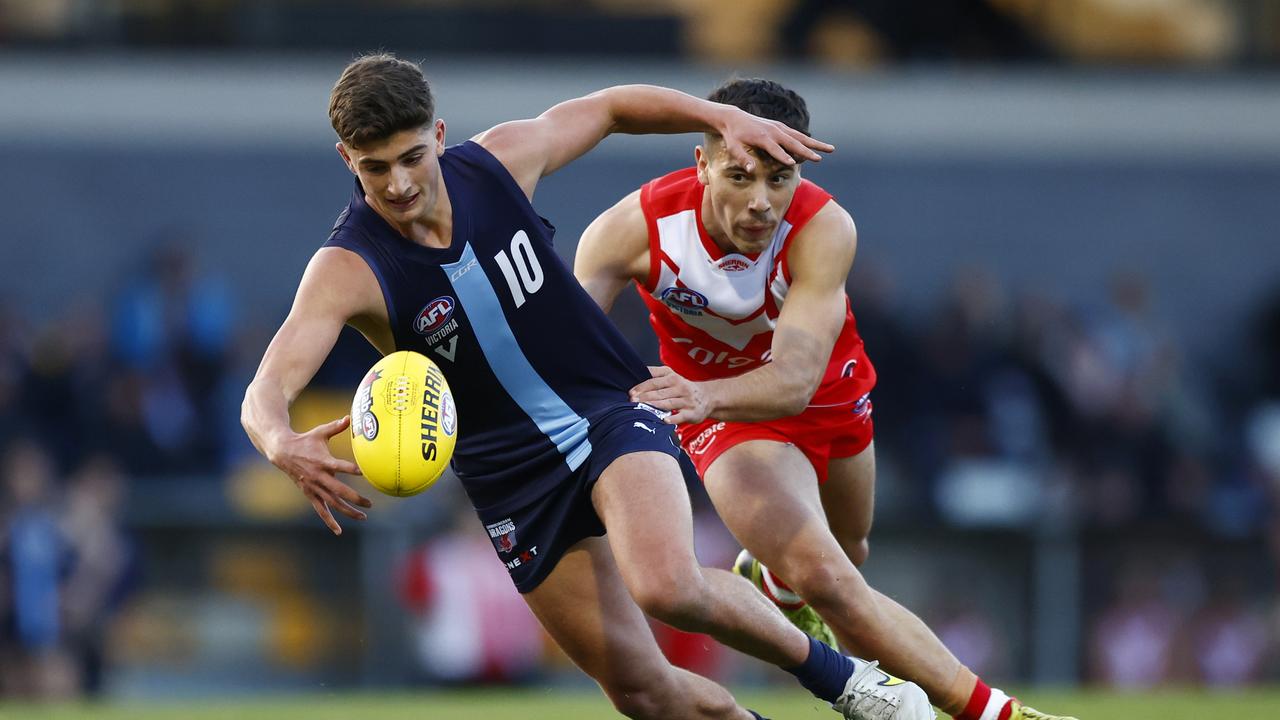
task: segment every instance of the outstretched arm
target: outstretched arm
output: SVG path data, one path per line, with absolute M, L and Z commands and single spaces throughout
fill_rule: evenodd
M 667 423 L 692 423 L 710 417 L 725 421 L 760 421 L 790 416 L 802 412 L 819 386 L 844 321 L 846 309 L 845 282 L 856 251 L 856 231 L 850 215 L 832 201 L 815 216 L 794 240 L 789 255 L 792 282 L 780 315 L 771 346 L 771 361 L 758 369 L 730 378 L 701 382 L 691 382 L 666 367 L 651 368 L 654 377 L 630 390 L 632 399 L 674 412 Z
M 721 135 L 734 158 L 748 168 L 754 164 L 749 149 L 757 149 L 788 165 L 800 160 L 821 160 L 817 151 L 831 152 L 834 148 L 775 121 L 757 117 L 732 106 L 699 99 L 673 89 L 644 85 L 626 85 L 613 87 L 555 105 L 536 118 L 503 123 L 473 138 L 500 160 L 530 199 L 540 178 L 553 172 L 589 151 L 611 133 L 644 134 L 669 134 L 691 132 L 709 132 Z
M 596 218 L 585 230 L 577 247 L 573 270 L 578 281 L 593 299 L 605 312 L 609 312 L 618 295 L 631 280 L 643 283 L 649 272 L 649 245 L 648 230 L 637 190 L 633 192 Z
M 266 351 L 254 379 L 247 388 L 242 407 L 241 423 L 257 450 L 295 481 L 320 517 L 335 535 L 342 533 L 330 510 L 335 510 L 353 519 L 363 520 L 371 502 L 337 478 L 337 473 L 360 474 L 356 464 L 332 457 L 328 449 L 327 440 L 347 428 L 351 418 L 340 418 L 302 433 L 292 431 L 288 408 L 313 376 L 331 350 L 343 325 L 383 301 L 379 295 L 370 295 L 370 286 L 377 293 L 377 281 L 362 260 L 348 251 L 328 247 L 315 254 L 302 278 L 292 309 Z

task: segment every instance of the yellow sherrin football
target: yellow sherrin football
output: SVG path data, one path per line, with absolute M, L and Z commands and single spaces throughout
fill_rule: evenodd
M 428 488 L 441 476 L 454 451 L 457 431 L 457 412 L 449 387 L 439 367 L 424 355 L 410 351 L 399 351 L 384 357 L 370 369 L 356 391 L 351 414 L 352 447 L 355 458 L 366 480 L 379 491 L 394 496 L 414 495 Z

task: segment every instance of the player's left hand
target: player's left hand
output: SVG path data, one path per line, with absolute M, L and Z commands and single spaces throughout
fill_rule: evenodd
M 650 366 L 651 379 L 637 385 L 630 390 L 630 399 L 634 402 L 641 402 L 662 410 L 673 413 L 664 419 L 667 424 L 697 423 L 707 418 L 711 409 L 708 395 L 700 384 L 687 379 L 665 366 Z
M 727 114 L 721 132 L 726 148 L 733 158 L 748 171 L 754 170 L 755 160 L 749 152 L 752 147 L 767 153 L 779 162 L 789 166 L 795 164 L 797 160 L 821 161 L 821 156 L 817 151 L 829 153 L 834 151 L 834 146 L 817 140 L 778 121 L 759 117 L 728 105 L 732 111 Z

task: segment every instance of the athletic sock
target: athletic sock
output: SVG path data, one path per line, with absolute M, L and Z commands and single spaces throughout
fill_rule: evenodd
M 954 716 L 955 720 L 1008 720 L 1012 712 L 1013 700 L 1002 691 L 998 689 L 990 688 L 981 679 L 977 679 L 972 693 L 969 700 L 962 711 Z
M 853 660 L 840 654 L 823 643 L 809 636 L 810 649 L 808 656 L 804 663 L 796 667 L 783 669 L 797 678 L 801 685 L 816 697 L 831 703 L 835 703 L 844 690 L 845 684 L 855 671 L 856 667 Z

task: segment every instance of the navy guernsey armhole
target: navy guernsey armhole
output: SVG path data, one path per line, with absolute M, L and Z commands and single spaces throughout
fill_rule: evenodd
M 532 216 L 537 218 L 547 230 L 549 244 L 554 246 L 554 239 L 556 228 L 549 220 L 539 214 L 505 165 L 483 146 L 472 140 L 468 140 L 457 147 L 463 159 L 481 167 L 493 175 L 504 188 L 522 203 Z
M 349 238 L 342 234 L 335 233 L 324 243 L 324 247 L 336 247 L 350 251 L 358 255 L 370 269 L 379 284 L 387 311 L 394 341 L 399 349 L 399 344 L 396 340 L 395 328 L 399 327 L 394 304 L 388 285 L 375 259 L 371 257 L 371 253 L 368 247 L 362 243 Z

